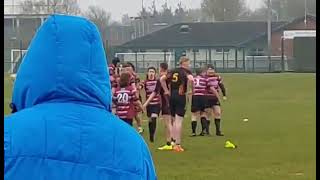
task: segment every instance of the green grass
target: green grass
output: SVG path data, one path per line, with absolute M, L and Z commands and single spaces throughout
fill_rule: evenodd
M 164 143 L 164 131 L 162 121 L 158 123 L 157 135 L 155 144 L 149 144 L 147 140 L 147 123 L 144 122 L 145 131 L 144 135 L 152 153 L 158 176 L 160 180 L 168 179 L 173 180 L 209 180 L 213 179 L 228 180 L 311 180 L 316 178 L 316 171 L 316 93 L 315 74 L 300 74 L 287 73 L 283 74 L 223 74 L 224 80 L 228 95 L 228 100 L 222 103 L 223 110 L 222 129 L 225 134 L 225 137 L 189 137 L 190 129 L 190 113 L 188 113 L 184 121 L 183 144 L 186 150 L 184 153 L 164 152 L 155 149 Z M 5 78 L 5 112 L 9 113 L 8 104 L 10 99 L 11 83 Z M 225 149 L 224 144 L 227 139 L 238 145 L 238 149 Z M 248 118 L 249 122 L 243 122 L 242 118 Z M 214 130 L 213 122 L 210 130 Z
M 5 115 L 10 113 L 11 111 L 11 109 L 9 107 L 10 102 L 11 102 L 12 86 L 12 81 L 10 80 L 9 75 L 5 74 L 4 75 L 4 113 Z

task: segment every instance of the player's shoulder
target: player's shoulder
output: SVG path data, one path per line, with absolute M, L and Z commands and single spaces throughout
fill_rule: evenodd
M 206 75 L 201 75 L 201 78 L 206 79 L 208 79 L 208 76 Z
M 122 88 L 118 86 L 116 87 L 115 88 L 115 92 L 117 92 L 121 90 Z
M 179 72 L 184 73 L 188 75 L 192 75 L 192 74 L 191 70 L 181 67 L 179 67 L 178 70 Z
M 130 91 L 134 90 L 135 89 L 131 86 L 127 86 L 123 89 Z
M 218 79 L 216 80 L 222 80 L 222 77 L 218 74 L 217 74 L 214 76 Z

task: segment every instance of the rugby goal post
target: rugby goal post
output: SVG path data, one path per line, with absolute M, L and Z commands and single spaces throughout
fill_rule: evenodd
M 11 49 L 11 53 L 10 64 L 9 74 L 15 74 L 17 71 L 22 60 L 24 56 L 27 51 L 28 50 L 15 49 Z
M 121 62 L 129 62 L 135 65 L 137 70 L 139 71 L 147 69 L 147 68 L 152 66 L 158 68 L 159 68 L 161 62 L 167 62 L 169 67 L 174 67 L 174 62 L 175 64 L 174 57 L 174 53 L 172 52 L 136 52 L 131 53 L 115 53 L 115 56 L 119 58 Z

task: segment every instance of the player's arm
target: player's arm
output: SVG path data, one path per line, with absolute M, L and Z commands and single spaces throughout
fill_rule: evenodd
M 164 92 L 164 94 L 168 95 L 169 94 L 169 90 L 167 86 L 166 81 L 168 78 L 166 75 L 163 75 L 160 79 L 161 87 L 163 88 Z
M 131 86 L 135 91 L 136 94 L 139 98 L 139 91 L 135 82 L 131 82 Z
M 154 90 L 150 95 L 149 97 L 145 102 L 143 106 L 145 109 L 147 105 L 148 107 L 148 105 L 151 101 L 156 95 L 160 94 L 161 89 L 161 85 L 160 81 L 157 81 L 157 82 L 156 86 Z
M 194 86 L 193 88 L 194 83 L 194 79 L 192 75 L 193 74 L 188 74 L 190 75 L 187 75 L 188 82 L 189 86 L 188 84 L 189 90 L 188 95 L 192 95 L 193 90 Z
M 224 97 L 225 95 L 226 97 L 226 91 L 225 87 L 223 83 L 219 83 L 219 86 Z
M 143 105 L 143 108 L 146 108 L 154 97 L 155 97 L 157 93 L 156 92 L 152 92 L 149 97 L 145 102 Z
M 139 97 L 136 93 L 135 95 L 134 100 L 134 105 L 137 107 L 139 107 L 137 108 L 142 110 L 143 113 L 143 107 L 141 101 L 140 102 Z
M 226 93 L 226 89 L 223 83 L 221 78 L 219 78 L 219 84 L 218 82 L 219 87 L 221 90 L 223 97 L 224 100 L 228 99 L 227 98 Z
M 216 89 L 212 86 L 210 86 L 210 91 L 213 92 L 213 93 L 219 100 L 219 94 Z

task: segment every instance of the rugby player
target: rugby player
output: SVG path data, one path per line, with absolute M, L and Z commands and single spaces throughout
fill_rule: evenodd
M 169 96 L 164 94 L 164 91 L 162 87 L 159 79 L 158 78 L 157 83 L 154 92 L 152 92 L 148 99 L 146 101 L 143 106 L 144 108 L 145 109 L 151 101 L 156 95 L 160 95 L 161 99 L 161 112 L 162 118 L 164 121 L 165 127 L 166 143 L 165 145 L 158 148 L 158 150 L 172 150 L 174 144 L 172 136 L 172 122 L 169 105 Z M 160 66 L 159 70 L 160 78 L 163 77 L 165 77 L 168 73 L 168 64 L 166 63 L 161 63 Z M 166 85 L 168 89 L 168 80 L 167 78 Z
M 189 69 L 190 61 L 186 56 L 182 56 L 179 63 L 180 67 L 174 69 L 169 73 L 165 76 L 161 77 L 160 80 L 165 95 L 170 95 L 170 98 L 169 102 L 171 117 L 173 120 L 173 126 L 172 133 L 175 144 L 173 148 L 174 152 L 183 152 L 184 150 L 181 145 L 182 122 L 186 111 L 186 94 L 188 82 L 193 82 L 193 77 L 191 72 Z M 170 93 L 166 81 L 169 78 Z
M 149 128 L 149 138 L 150 142 L 154 142 L 154 137 L 156 129 L 157 121 L 160 111 L 160 104 L 161 98 L 159 94 L 154 95 L 150 101 L 149 101 L 147 107 L 146 105 L 147 116 L 149 120 L 149 124 L 148 122 Z M 157 82 L 156 73 L 156 68 L 154 67 L 149 67 L 147 71 L 146 79 L 144 82 L 144 86 L 146 98 L 147 100 L 150 96 L 155 90 Z
M 118 57 L 114 57 L 112 61 L 112 64 L 115 69 L 115 71 L 114 71 L 116 75 L 120 75 L 120 59 Z
M 196 70 L 196 74 L 194 77 L 194 81 L 192 95 L 192 99 L 191 110 L 192 114 L 191 123 L 192 132 L 191 137 L 197 136 L 196 135 L 197 121 L 200 117 L 202 128 L 202 130 L 200 135 L 202 135 L 206 128 L 207 123 L 205 110 L 206 108 L 206 103 L 207 99 L 206 95 L 208 90 L 213 91 L 211 92 L 217 96 L 218 96 L 218 93 L 214 87 L 209 85 L 207 82 L 206 75 L 206 69 L 198 69 Z
M 129 62 L 125 64 L 124 63 L 123 69 L 124 67 L 124 72 L 128 72 L 131 76 L 130 79 L 130 83 L 133 88 L 136 89 L 137 96 L 139 97 L 139 98 L 141 102 L 141 96 L 139 91 L 140 91 L 142 87 L 140 81 L 140 79 L 135 72 L 135 68 L 133 64 Z M 142 123 L 140 118 L 139 115 L 139 111 L 140 113 L 141 109 L 136 109 L 135 118 L 134 118 L 136 121 L 138 127 L 138 131 L 140 134 L 143 133 Z
M 119 75 L 116 74 L 117 69 L 115 65 L 113 64 L 111 64 L 108 66 L 109 70 L 109 75 L 112 91 L 112 95 L 114 94 L 115 90 L 116 87 L 117 89 L 119 79 Z M 115 105 L 116 104 L 112 103 L 112 112 L 115 113 Z
M 207 109 L 208 115 L 209 115 L 213 114 L 209 111 L 213 110 L 214 119 L 216 130 L 216 135 L 219 136 L 224 136 L 221 131 L 220 125 L 221 119 L 221 111 L 220 102 L 218 96 L 215 96 L 212 91 L 208 91 L 207 102 Z M 213 86 L 217 91 L 219 93 L 220 88 L 223 96 L 224 101 L 225 100 L 227 99 L 226 94 L 226 90 L 222 81 L 222 78 L 216 73 L 214 68 L 212 65 L 208 65 L 207 74 L 207 79 L 209 86 Z M 209 134 L 210 120 L 210 118 L 207 119 L 206 130 L 206 131 L 202 133 L 206 133 Z
M 121 119 L 127 123 L 132 126 L 133 119 L 135 115 L 136 110 L 136 106 L 140 107 L 142 110 L 142 105 L 136 93 L 136 89 L 133 88 L 130 84 L 130 74 L 128 73 L 122 73 L 120 77 L 119 85 L 115 90 L 113 97 L 113 101 L 116 106 L 116 115 Z

